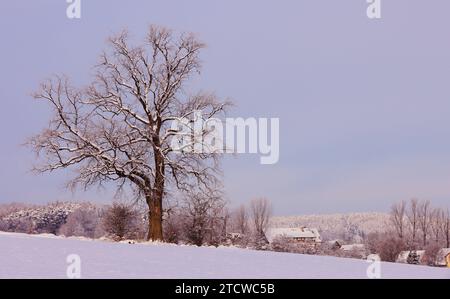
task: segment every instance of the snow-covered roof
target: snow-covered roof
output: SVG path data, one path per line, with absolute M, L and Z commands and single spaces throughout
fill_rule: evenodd
M 298 228 L 269 228 L 266 233 L 266 237 L 269 242 L 272 242 L 276 237 L 297 238 L 313 239 L 317 242 L 321 242 L 320 234 L 319 233 L 317 229 L 313 228 L 300 227 Z
M 363 244 L 349 244 L 347 245 L 341 245 L 340 249 L 344 251 L 360 250 L 364 250 L 365 249 L 365 245 Z
M 242 237 L 242 234 L 240 233 L 233 232 L 229 233 L 229 236 L 233 238 L 238 238 Z
M 369 254 L 366 258 L 367 260 L 372 261 L 381 261 L 381 259 L 379 255 L 377 254 Z

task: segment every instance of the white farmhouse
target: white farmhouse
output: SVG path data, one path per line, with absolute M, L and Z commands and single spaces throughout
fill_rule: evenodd
M 285 238 L 297 243 L 302 244 L 313 245 L 317 245 L 321 243 L 321 238 L 318 230 L 314 228 L 299 227 L 297 228 L 269 228 L 266 233 L 266 237 L 270 244 L 276 239 L 281 237 Z

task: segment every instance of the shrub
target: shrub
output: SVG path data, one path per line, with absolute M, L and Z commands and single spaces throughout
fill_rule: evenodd
M 184 205 L 179 209 L 183 230 L 183 234 L 187 242 L 199 246 L 206 244 L 217 246 L 226 239 L 226 234 L 225 229 L 227 216 L 224 207 L 225 207 L 225 203 L 219 195 L 212 193 L 211 194 L 199 193 L 201 192 L 188 194 L 184 201 Z
M 424 257 L 423 258 L 422 263 L 426 265 L 432 266 L 436 266 L 438 261 L 438 256 L 441 249 L 441 248 L 436 242 L 429 244 L 425 249 Z
M 103 216 L 103 226 L 106 232 L 110 235 L 117 240 L 122 240 L 126 238 L 131 238 L 129 239 L 137 238 L 137 233 L 140 231 L 139 226 L 139 221 L 138 217 L 139 215 L 133 208 L 128 205 L 123 204 L 119 203 L 114 203 L 113 205 L 107 208 Z
M 182 221 L 182 217 L 180 217 L 179 213 L 175 212 L 168 215 L 167 216 L 163 223 L 164 240 L 169 243 L 171 243 L 178 244 L 182 239 L 183 225 Z
M 8 226 L 7 222 L 1 219 L 0 220 L 0 231 L 6 231 L 8 230 Z
M 379 248 L 377 251 L 382 261 L 393 262 L 395 262 L 400 252 L 406 249 L 406 245 L 403 240 L 396 237 L 387 237 L 382 239 L 380 245 L 379 243 Z

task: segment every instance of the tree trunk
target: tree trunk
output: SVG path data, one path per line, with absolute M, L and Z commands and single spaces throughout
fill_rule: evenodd
M 151 198 L 147 198 L 147 202 L 149 209 L 149 213 L 148 232 L 147 239 L 154 241 L 163 241 L 162 218 L 162 198 L 157 198 L 153 197 Z
M 159 150 L 159 140 L 155 138 L 154 140 L 155 146 L 154 150 L 155 156 L 155 167 L 156 165 L 154 188 L 152 189 L 151 196 L 147 196 L 146 200 L 149 207 L 149 223 L 148 240 L 159 241 L 163 241 L 162 216 L 163 208 L 162 203 L 164 192 L 164 185 L 165 179 L 164 174 L 165 170 L 164 157 Z

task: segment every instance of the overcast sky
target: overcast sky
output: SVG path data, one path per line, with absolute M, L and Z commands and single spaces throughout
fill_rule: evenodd
M 0 5 L 0 96 L 1 100 L 0 135 L 0 203 L 13 201 L 42 202 L 57 200 L 88 200 L 111 201 L 111 193 L 107 191 L 68 192 L 61 188 L 70 171 L 39 176 L 28 173 L 34 158 L 27 148 L 19 145 L 46 126 L 49 115 L 49 106 L 32 100 L 29 94 L 36 89 L 40 81 L 55 73 L 66 73 L 79 84 L 87 82 L 107 36 L 127 27 L 136 38 L 143 37 L 149 24 L 165 25 L 177 30 L 194 32 L 209 45 L 202 55 L 204 65 L 201 77 L 196 79 L 195 85 L 203 89 L 216 91 L 219 96 L 232 98 L 236 104 L 231 115 L 245 117 L 280 117 L 280 162 L 274 165 L 260 165 L 258 155 L 242 155 L 224 160 L 225 184 L 228 199 L 235 205 L 257 196 L 265 196 L 272 200 L 277 215 L 366 211 L 386 211 L 393 201 L 415 197 L 432 200 L 436 205 L 444 205 L 450 202 L 450 10 L 450 1 L 382 0 L 382 20 L 369 20 L 366 15 L 366 0 L 220 1 L 138 1 L 82 0 L 82 18 L 70 21 L 66 16 L 66 0 L 3 1 Z

